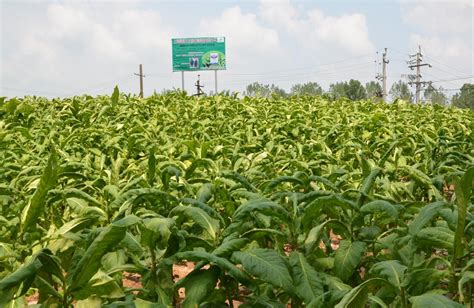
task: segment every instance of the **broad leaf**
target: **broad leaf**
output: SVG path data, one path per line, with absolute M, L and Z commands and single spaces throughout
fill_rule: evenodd
M 380 286 L 385 283 L 387 283 L 387 281 L 383 279 L 379 278 L 371 278 L 356 287 L 347 293 L 339 303 L 334 308 L 364 308 L 368 300 L 368 295 L 369 289 L 373 286 Z
M 423 295 L 411 297 L 409 300 L 412 304 L 412 308 L 424 308 L 428 307 L 445 308 L 461 308 L 465 306 L 455 302 L 444 296 L 439 294 L 423 294 Z
M 184 285 L 186 293 L 186 297 L 182 304 L 182 308 L 191 308 L 198 307 L 211 293 L 214 289 L 216 285 L 218 278 L 219 271 L 216 267 L 212 267 L 207 270 L 201 270 L 196 272 L 190 273 L 191 277 L 188 278 Z
M 205 211 L 199 208 L 190 206 L 177 206 L 170 212 L 169 216 L 178 215 L 184 215 L 188 218 L 194 221 L 211 237 L 213 241 L 216 241 L 218 235 L 220 231 L 219 225 L 219 221 L 215 219 L 210 217 Z
M 389 282 L 395 287 L 400 289 L 404 281 L 404 277 L 407 267 L 403 265 L 397 260 L 391 260 L 379 262 L 373 265 L 370 270 L 370 273 L 374 274 L 381 277 L 385 279 Z
M 438 202 L 431 203 L 424 206 L 416 216 L 414 220 L 409 224 L 409 230 L 410 234 L 415 235 L 436 215 L 438 214 L 441 209 L 447 205 L 447 203 L 442 201 L 436 201 Z
M 296 294 L 308 304 L 315 298 L 323 293 L 323 286 L 322 279 L 319 274 L 314 268 L 310 266 L 308 262 L 302 253 L 296 252 L 292 252 L 290 256 L 290 265 L 292 270 L 292 274 L 295 288 L 296 288 Z
M 416 235 L 416 242 L 418 246 L 424 247 L 428 247 L 445 248 L 452 252 L 453 248 L 455 235 L 453 231 L 445 227 L 428 227 L 419 231 Z
M 76 290 L 80 290 L 97 272 L 101 264 L 100 262 L 103 256 L 114 248 L 125 236 L 126 231 L 128 227 L 138 222 L 139 219 L 135 216 L 127 216 L 121 220 L 114 222 L 103 230 L 98 235 L 87 249 L 82 257 L 78 262 L 73 271 L 68 278 L 70 282 L 68 291 L 72 292 Z
M 354 271 L 360 262 L 363 254 L 365 252 L 366 244 L 359 241 L 353 242 L 346 240 L 342 240 L 335 254 L 335 265 L 334 272 L 337 277 L 341 278 L 345 282 L 353 275 Z
M 240 252 L 233 252 L 232 259 L 240 263 L 247 272 L 256 277 L 275 286 L 283 288 L 287 292 L 293 292 L 293 281 L 289 271 L 287 262 L 283 257 L 274 250 L 258 248 Z
M 395 219 L 398 217 L 398 211 L 393 205 L 386 201 L 382 200 L 377 200 L 368 203 L 364 205 L 360 208 L 360 211 L 365 214 L 369 214 L 380 213 L 384 215 L 387 215 Z
M 254 211 L 262 213 L 266 215 L 278 217 L 283 221 L 288 221 L 290 216 L 288 212 L 280 205 L 272 201 L 265 199 L 253 199 L 243 204 L 236 210 L 234 214 L 233 221 L 241 221 L 245 218 L 251 215 Z
M 36 228 L 37 221 L 40 216 L 44 211 L 47 195 L 49 190 L 53 188 L 56 184 L 58 173 L 58 166 L 57 155 L 54 147 L 52 147 L 50 156 L 48 160 L 47 165 L 43 172 L 36 190 L 29 202 L 27 206 L 24 210 L 23 215 L 22 231 L 23 233 L 32 229 Z

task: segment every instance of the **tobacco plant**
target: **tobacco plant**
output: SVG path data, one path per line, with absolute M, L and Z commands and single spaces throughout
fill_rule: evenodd
M 38 307 L 226 307 L 237 305 L 244 307 L 365 307 L 459 307 L 473 305 L 474 251 L 473 181 L 474 177 L 474 115 L 472 111 L 446 107 L 413 105 L 401 101 L 385 104 L 369 101 L 328 100 L 316 97 L 296 97 L 284 99 L 240 98 L 233 96 L 189 97 L 180 91 L 144 99 L 120 93 L 117 88 L 111 96 L 82 96 L 50 100 L 40 97 L 0 98 L 0 306 L 23 307 L 31 296 L 37 296 Z M 173 275 L 173 267 L 191 260 L 195 268 L 185 277 L 178 280 Z M 140 276 L 140 287 L 126 288 L 122 280 L 127 272 Z M 184 299 L 177 291 L 185 289 Z

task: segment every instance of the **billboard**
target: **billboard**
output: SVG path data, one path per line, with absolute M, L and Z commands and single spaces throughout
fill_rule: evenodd
M 225 37 L 202 37 L 200 38 L 178 38 L 172 39 L 172 61 L 173 71 L 186 71 L 209 70 L 226 70 L 226 65 L 225 42 Z

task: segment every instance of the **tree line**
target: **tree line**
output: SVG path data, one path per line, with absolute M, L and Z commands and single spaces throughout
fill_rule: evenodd
M 352 80 L 330 84 L 328 91 L 324 91 L 322 87 L 316 82 L 310 82 L 292 85 L 289 94 L 283 89 L 273 84 L 263 84 L 255 82 L 247 86 L 244 94 L 248 96 L 273 97 L 284 97 L 296 95 L 324 96 L 333 99 L 347 98 L 353 100 L 369 99 L 382 100 L 382 88 L 380 84 L 374 81 L 369 82 L 364 85 L 358 80 L 350 79 Z M 446 105 L 450 104 L 457 107 L 474 109 L 474 84 L 465 83 L 462 87 L 459 92 L 449 99 L 445 93 L 442 87 L 437 88 L 431 85 L 424 90 L 423 95 L 423 100 L 433 104 Z M 399 81 L 393 84 L 389 92 L 391 100 L 400 99 L 410 102 L 414 102 L 414 97 L 407 82 Z

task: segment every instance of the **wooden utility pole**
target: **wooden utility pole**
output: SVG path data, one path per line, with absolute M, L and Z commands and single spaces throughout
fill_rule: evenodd
M 140 77 L 139 79 L 140 81 L 140 93 L 139 95 L 142 99 L 143 97 L 143 77 L 145 77 L 145 75 L 143 75 L 143 73 L 142 64 L 139 64 L 139 71 L 138 75 L 137 73 L 134 74 Z
M 420 94 L 422 87 L 423 87 L 432 83 L 431 82 L 421 81 L 422 76 L 421 73 L 421 68 L 422 66 L 426 66 L 431 67 L 431 65 L 427 63 L 422 63 L 422 58 L 423 56 L 421 52 L 421 46 L 419 46 L 419 51 L 414 55 L 410 55 L 410 58 L 416 58 L 409 61 L 409 66 L 408 66 L 412 71 L 415 67 L 416 69 L 416 74 L 414 79 L 417 81 L 411 81 L 410 80 L 409 85 L 415 85 L 415 92 L 416 102 L 417 104 L 420 100 Z

